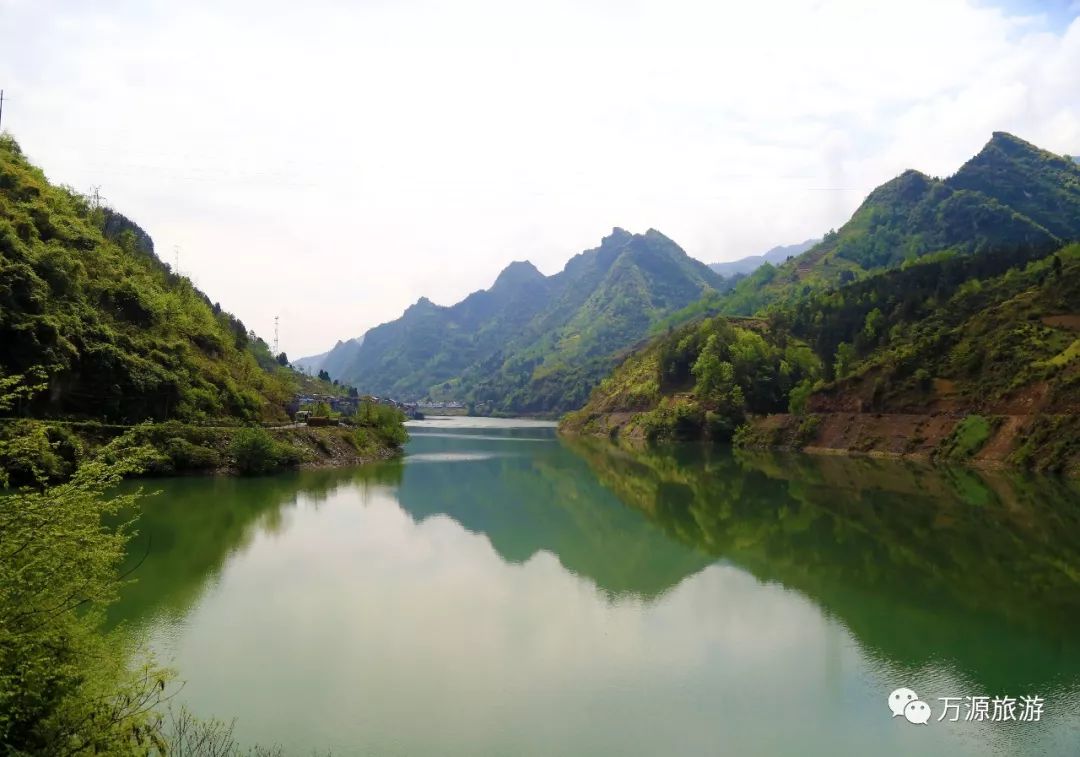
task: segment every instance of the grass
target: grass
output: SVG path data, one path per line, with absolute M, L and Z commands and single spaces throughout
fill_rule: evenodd
M 1000 422 L 998 418 L 988 418 L 977 414 L 973 414 L 965 417 L 959 422 L 950 435 L 940 445 L 938 457 L 949 459 L 965 460 L 973 457 L 986 443 L 993 434 Z

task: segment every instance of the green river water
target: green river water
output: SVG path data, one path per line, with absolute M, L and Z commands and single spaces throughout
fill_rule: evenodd
M 454 417 L 416 422 L 403 460 L 358 469 L 311 471 L 262 479 L 193 478 L 140 482 L 158 495 L 145 499 L 130 561 L 143 560 L 109 620 L 176 670 L 185 685 L 176 698 L 200 716 L 236 719 L 236 734 L 244 743 L 281 744 L 288 754 L 391 755 L 1080 755 L 1080 489 L 1063 481 L 859 459 L 751 454 L 693 447 L 631 452 L 596 442 L 559 440 L 550 425 Z M 966 704 L 940 721 L 944 697 L 1040 697 L 1044 708 L 1038 720 L 965 720 Z M 897 687 L 911 687 L 933 710 L 926 726 L 891 716 L 886 697 Z

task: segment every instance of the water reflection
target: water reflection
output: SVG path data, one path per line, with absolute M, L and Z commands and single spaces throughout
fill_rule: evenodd
M 134 578 L 123 587 L 119 601 L 109 609 L 107 621 L 111 627 L 123 620 L 133 624 L 158 615 L 181 620 L 209 584 L 213 584 L 229 556 L 242 552 L 257 534 L 282 532 L 291 509 L 301 503 L 316 508 L 336 491 L 346 489 L 367 493 L 374 487 L 391 486 L 401 481 L 401 461 L 350 469 L 309 470 L 270 477 L 246 478 L 222 477 L 192 477 L 124 483 L 124 491 L 141 490 L 145 495 L 140 501 L 136 533 L 129 546 L 123 570 Z M 125 521 L 134 513 L 120 513 Z
M 848 459 L 733 454 L 699 448 L 633 451 L 593 442 L 562 442 L 541 426 L 504 430 L 489 422 L 473 428 L 417 426 L 405 462 L 350 471 L 316 471 L 269 479 L 188 479 L 161 482 L 162 495 L 146 501 L 132 561 L 153 545 L 114 615 L 140 630 L 188 682 L 184 700 L 202 714 L 237 717 L 242 738 L 284 744 L 290 753 L 331 748 L 335 754 L 1068 754 L 1076 743 L 1080 642 L 1073 631 L 1080 616 L 1080 496 L 1065 482 Z M 897 728 L 884 705 L 883 693 L 902 682 L 926 696 L 1039 693 L 1047 697 L 1048 720 L 1036 727 L 977 725 Z
M 1075 684 L 1080 675 L 1080 498 L 1074 484 L 1058 479 L 929 467 L 868 459 L 758 453 L 746 455 L 697 447 L 630 452 L 604 444 L 577 441 L 574 446 L 603 483 L 678 540 L 749 570 L 756 577 L 798 590 L 844 624 L 873 655 L 902 671 L 914 671 L 944 659 L 980 688 L 993 692 L 1039 690 Z

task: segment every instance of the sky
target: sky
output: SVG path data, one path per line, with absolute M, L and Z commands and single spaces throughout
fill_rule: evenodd
M 491 284 L 508 262 L 527 259 L 550 276 L 617 226 L 638 232 L 657 228 L 704 262 L 731 260 L 813 237 L 842 224 L 871 189 L 907 168 L 948 176 L 1000 129 L 1056 152 L 1080 155 L 1080 0 L 1039 2 L 972 0 L 797 0 L 739 4 L 677 0 L 557 0 L 523 3 L 507 0 L 336 0 L 122 1 L 0 0 L 0 88 L 6 90 L 2 125 L 52 180 L 100 196 L 151 233 L 160 256 L 187 276 L 269 342 L 280 315 L 280 345 L 292 358 L 319 352 L 395 317 L 422 295 L 447 306 Z

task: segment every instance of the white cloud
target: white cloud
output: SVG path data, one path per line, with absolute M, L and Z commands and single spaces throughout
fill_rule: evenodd
M 11 98 L 3 121 L 54 179 L 82 187 L 98 184 L 111 203 L 149 229 L 163 254 L 180 244 L 183 265 L 210 294 L 266 336 L 275 313 L 282 314 L 282 345 L 292 356 L 313 352 L 393 317 L 422 294 L 447 304 L 489 282 L 512 259 L 530 258 L 549 274 L 616 224 L 637 230 L 658 227 L 702 260 L 730 259 L 805 238 L 842 223 L 868 190 L 908 166 L 947 175 L 1001 128 L 1060 152 L 1080 153 L 1080 21 L 1056 30 L 1037 14 L 1021 15 L 961 0 L 926 0 L 891 5 L 836 1 L 757 4 L 741 8 L 686 0 L 531 4 L 479 2 L 113 3 L 111 9 L 7 0 L 0 2 L 0 27 L 7 33 L 0 82 Z

